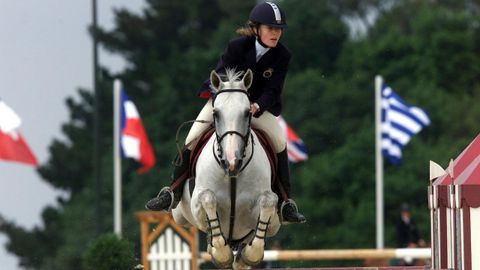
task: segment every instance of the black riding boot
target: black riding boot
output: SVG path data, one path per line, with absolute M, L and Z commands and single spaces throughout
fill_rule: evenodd
M 180 202 L 186 178 L 185 175 L 188 171 L 189 167 L 189 160 L 191 151 L 189 149 L 185 149 L 182 153 L 182 163 L 178 165 L 174 163 L 174 169 L 173 173 L 171 177 L 172 181 L 170 187 L 165 187 L 161 189 L 157 197 L 153 198 L 146 203 L 145 207 L 149 210 L 155 211 L 159 211 L 163 210 L 169 212 Z M 182 182 L 178 184 L 172 189 L 171 187 L 177 180 Z M 179 162 L 179 158 L 178 154 L 174 161 Z M 183 177 L 184 179 L 179 180 L 180 177 Z
M 281 217 L 281 221 L 287 223 L 302 223 L 306 222 L 306 218 L 298 210 L 296 203 L 291 199 L 283 202 L 280 208 Z M 277 154 L 278 166 L 278 171 L 277 171 L 279 179 L 289 199 L 290 197 L 290 176 L 288 160 L 288 155 L 286 147 L 283 151 Z

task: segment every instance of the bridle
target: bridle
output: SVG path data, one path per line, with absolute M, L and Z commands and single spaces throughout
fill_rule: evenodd
M 221 143 L 227 135 L 236 135 L 240 137 L 244 143 L 244 147 L 241 151 L 241 153 L 237 152 L 235 154 L 240 163 L 239 163 L 238 167 L 240 168 L 237 173 L 240 173 L 248 164 L 251 160 L 253 156 L 253 136 L 251 133 L 251 123 L 252 115 L 253 114 L 249 113 L 248 120 L 248 125 L 246 134 L 243 134 L 238 131 L 234 130 L 230 130 L 226 131 L 222 134 L 218 134 L 218 129 L 215 128 L 215 132 L 217 148 L 217 154 L 215 154 L 215 144 L 213 144 L 213 148 L 214 156 L 216 160 L 222 167 L 226 172 L 227 166 L 226 161 L 222 157 L 224 151 Z M 216 98 L 219 94 L 237 92 L 245 94 L 249 98 L 249 94 L 246 90 L 238 89 L 223 89 L 212 93 L 212 107 L 215 108 L 215 102 Z M 251 155 L 246 163 L 242 166 L 243 159 L 246 154 L 246 149 L 248 145 L 249 139 L 250 137 L 252 141 L 252 148 Z M 214 127 L 216 127 L 216 118 L 214 115 L 213 120 Z
M 228 241 L 230 245 L 233 240 L 233 236 L 235 216 L 237 190 L 237 175 L 244 170 L 253 158 L 254 150 L 254 137 L 251 131 L 251 122 L 252 114 L 250 111 L 248 118 L 247 134 L 243 134 L 234 130 L 227 131 L 222 134 L 218 134 L 218 129 L 215 128 L 217 150 L 217 154 L 215 154 L 215 143 L 212 144 L 212 148 L 213 154 L 217 162 L 224 170 L 227 175 L 227 162 L 222 158 L 223 150 L 221 143 L 226 136 L 230 134 L 239 136 L 243 140 L 244 144 L 243 148 L 240 153 L 236 152 L 238 163 L 234 166 L 239 169 L 234 172 L 228 172 L 230 181 L 230 220 Z M 219 94 L 237 92 L 245 94 L 249 98 L 249 94 L 246 90 L 236 89 L 221 89 L 212 94 L 212 107 L 215 108 L 215 102 L 216 98 Z M 251 148 L 252 146 L 251 154 L 247 162 L 242 167 L 243 159 L 246 154 L 246 149 L 248 145 L 249 138 L 251 138 Z M 216 127 L 216 118 L 214 115 L 213 120 L 214 127 Z

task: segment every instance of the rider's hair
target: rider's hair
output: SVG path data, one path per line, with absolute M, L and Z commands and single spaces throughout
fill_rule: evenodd
M 246 26 L 239 27 L 235 32 L 240 35 L 243 36 L 255 36 L 255 33 L 253 29 L 256 25 L 254 22 L 250 21 L 248 21 Z

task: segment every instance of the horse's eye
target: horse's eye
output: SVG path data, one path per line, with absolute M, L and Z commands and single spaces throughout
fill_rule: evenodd
M 214 118 L 218 117 L 218 111 L 217 110 L 213 110 L 213 114 L 212 112 L 213 116 L 214 117 L 216 117 Z

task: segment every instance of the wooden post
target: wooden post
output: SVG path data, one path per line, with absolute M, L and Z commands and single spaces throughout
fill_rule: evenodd
M 142 259 L 141 260 L 145 270 L 149 270 L 150 268 L 149 262 L 147 257 L 150 247 L 165 230 L 169 227 L 171 228 L 189 245 L 191 253 L 191 269 L 196 270 L 197 268 L 198 247 L 197 242 L 197 228 L 192 227 L 188 230 L 175 223 L 171 214 L 164 212 L 143 211 L 135 213 L 135 218 L 140 222 L 141 244 Z M 151 224 L 157 224 L 153 230 L 149 229 Z
M 144 266 L 144 270 L 148 270 L 150 268 L 149 267 L 146 254 L 148 253 L 148 244 L 147 240 L 148 236 L 148 223 L 145 221 L 140 221 L 141 244 L 142 264 Z

